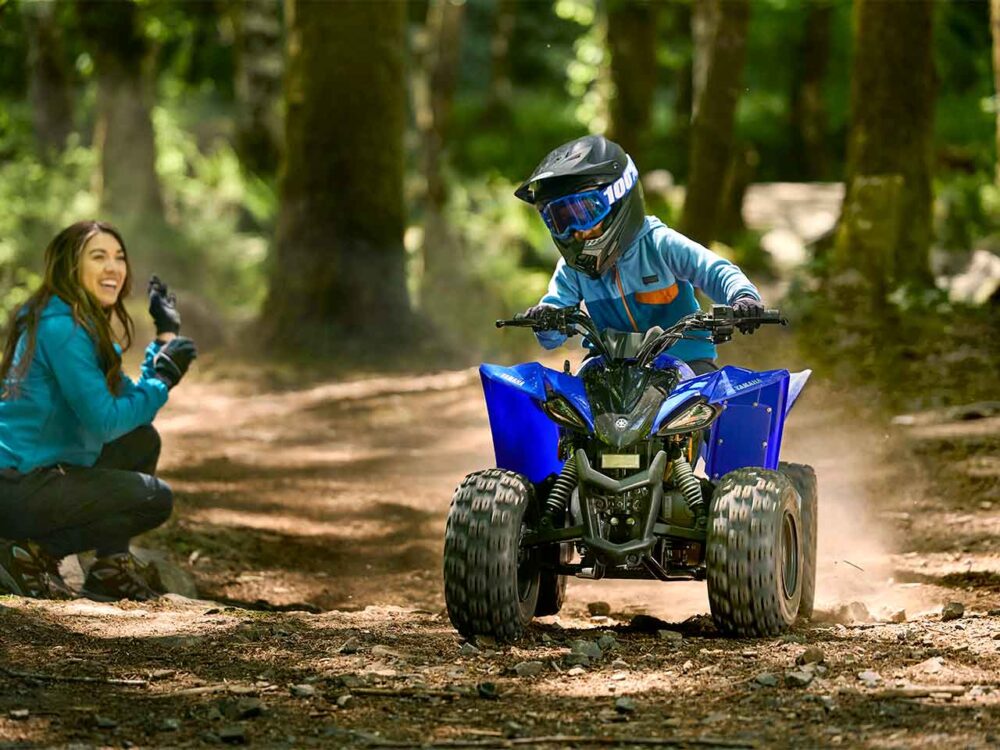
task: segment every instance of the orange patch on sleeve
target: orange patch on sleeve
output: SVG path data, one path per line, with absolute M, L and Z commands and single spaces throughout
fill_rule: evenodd
M 648 304 L 668 304 L 674 301 L 678 294 L 678 286 L 675 282 L 671 286 L 651 291 L 643 292 L 636 292 L 635 297 L 637 302 Z

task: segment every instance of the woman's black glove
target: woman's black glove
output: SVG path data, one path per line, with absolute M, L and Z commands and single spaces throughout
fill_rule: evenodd
M 196 345 L 192 339 L 178 336 L 162 346 L 153 358 L 153 368 L 156 377 L 166 384 L 169 389 L 177 385 L 186 373 L 191 363 L 197 356 Z
M 762 318 L 765 307 L 763 302 L 750 296 L 742 296 L 731 302 L 735 317 L 744 319 L 736 325 L 742 333 L 746 334 L 753 333 L 761 324 L 760 318 Z
M 155 275 L 152 275 L 148 284 L 149 312 L 153 319 L 157 335 L 168 333 L 179 334 L 182 319 L 176 307 L 176 296 L 168 291 L 168 286 Z

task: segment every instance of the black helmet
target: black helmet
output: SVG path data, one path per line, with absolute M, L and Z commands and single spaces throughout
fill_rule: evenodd
M 622 251 L 630 245 L 643 226 L 645 213 L 642 190 L 636 167 L 622 147 L 602 136 L 586 136 L 567 143 L 550 152 L 535 169 L 531 176 L 515 192 L 516 197 L 534 205 L 542 215 L 562 256 L 570 266 L 595 278 L 612 266 Z M 588 229 L 603 221 L 604 230 L 600 237 L 588 240 L 574 239 L 574 231 Z

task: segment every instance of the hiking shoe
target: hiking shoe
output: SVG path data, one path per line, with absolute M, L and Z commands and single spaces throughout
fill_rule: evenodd
M 59 571 L 61 559 L 52 555 L 37 545 L 29 543 L 34 549 L 35 556 L 43 565 L 46 575 L 50 598 L 63 600 L 76 599 L 78 595 L 66 582 Z
M 47 598 L 51 596 L 48 572 L 46 562 L 37 555 L 41 548 L 31 542 L 11 540 L 0 540 L 0 592 L 34 598 Z
M 90 568 L 83 589 L 83 594 L 93 600 L 106 602 L 127 599 L 138 601 L 147 601 L 158 597 L 159 593 L 150 586 L 130 553 L 120 553 L 114 555 L 98 558 Z

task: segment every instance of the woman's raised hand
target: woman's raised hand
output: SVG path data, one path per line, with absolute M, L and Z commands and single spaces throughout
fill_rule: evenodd
M 153 320 L 158 336 L 165 333 L 178 334 L 181 326 L 181 318 L 176 306 L 176 296 L 168 291 L 167 285 L 156 276 L 152 275 L 148 284 L 149 312 Z

